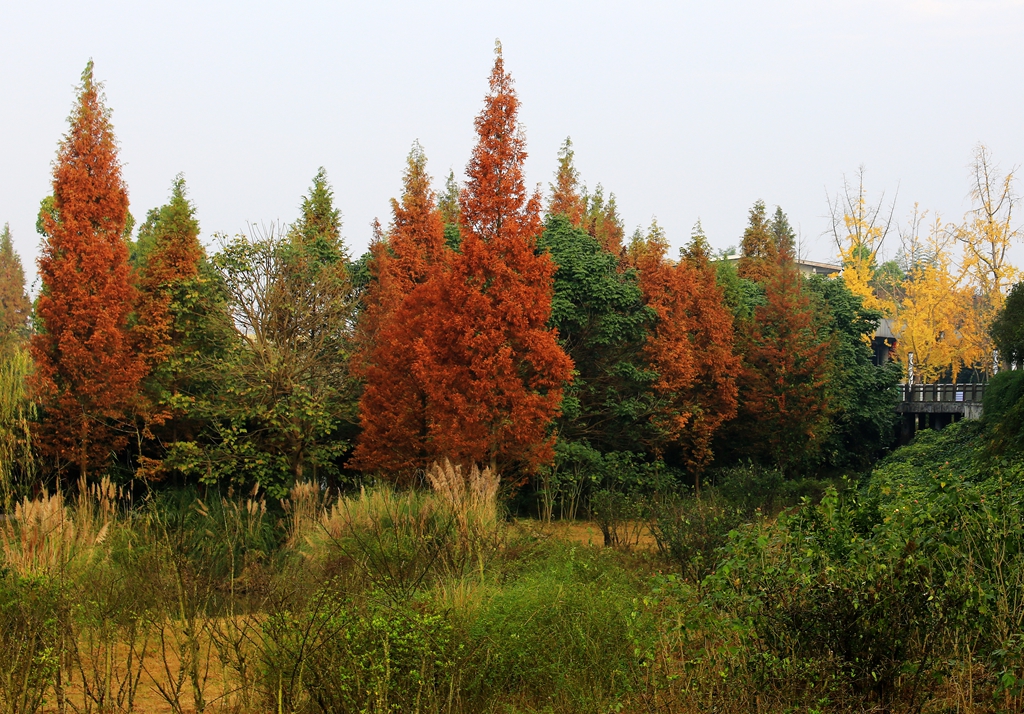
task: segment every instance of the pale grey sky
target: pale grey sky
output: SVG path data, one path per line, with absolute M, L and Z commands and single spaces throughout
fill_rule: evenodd
M 685 242 L 698 216 L 715 247 L 737 243 L 754 200 L 782 206 L 802 235 L 810 258 L 832 260 L 826 197 L 863 164 L 870 196 L 899 194 L 895 215 L 903 222 L 915 201 L 953 221 L 966 211 L 967 169 L 975 144 L 984 141 L 1004 170 L 1024 163 L 1024 0 L 838 0 L 655 2 L 362 2 L 31 2 L 0 0 L 0 222 L 8 221 L 30 273 L 40 241 L 33 228 L 40 199 L 49 193 L 50 169 L 82 68 L 91 56 L 106 88 L 135 218 L 165 201 L 174 175 L 184 172 L 207 242 L 214 232 L 237 233 L 249 222 L 290 221 L 318 166 L 326 166 L 345 220 L 344 234 L 355 255 L 365 250 L 374 216 L 388 223 L 388 199 L 399 191 L 405 156 L 416 138 L 423 144 L 438 184 L 452 167 L 460 177 L 474 141 L 473 123 L 485 93 L 495 37 L 502 40 L 507 67 L 517 81 L 529 148 L 528 181 L 548 187 L 562 140 L 571 135 L 583 180 L 615 193 L 628 229 L 657 217 L 675 246 Z

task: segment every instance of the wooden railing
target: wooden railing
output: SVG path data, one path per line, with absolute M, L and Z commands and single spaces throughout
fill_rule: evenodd
M 903 402 L 953 402 L 982 403 L 985 384 L 971 384 L 925 384 L 903 385 Z

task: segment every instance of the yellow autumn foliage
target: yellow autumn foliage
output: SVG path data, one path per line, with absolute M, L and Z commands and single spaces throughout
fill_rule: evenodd
M 843 280 L 851 291 L 862 298 L 864 307 L 880 311 L 887 317 L 893 317 L 895 306 L 891 300 L 879 296 L 872 283 L 880 249 L 888 232 L 891 219 L 891 210 L 888 216 L 882 213 L 883 203 L 874 206 L 868 205 L 863 180 L 863 167 L 858 172 L 858 182 L 855 188 L 845 183 L 844 191 L 830 207 L 833 217 L 833 233 L 841 259 Z
M 957 275 L 953 272 L 952 257 L 946 232 L 937 218 L 923 247 L 915 244 L 903 248 L 912 255 L 926 255 L 928 259 L 915 261 L 910 267 L 902 287 L 902 300 L 895 304 L 895 331 L 898 336 L 897 353 L 906 365 L 910 354 L 914 354 L 914 382 L 930 382 L 960 368 L 965 358 L 961 327 L 965 310 L 969 301 Z M 917 235 L 913 235 L 911 241 L 918 241 Z
M 971 209 L 960 224 L 943 225 L 937 218 L 924 241 L 917 236 L 918 216 L 916 205 L 911 230 L 903 249 L 909 264 L 905 280 L 891 306 L 898 341 L 897 354 L 906 366 L 910 354 L 914 354 L 914 382 L 930 382 L 968 368 L 990 376 L 994 368 L 994 347 L 989 332 L 993 320 L 1003 306 L 1008 289 L 1021 277 L 1021 272 L 1008 261 L 1010 246 L 1022 236 L 1021 229 L 1013 227 L 1013 213 L 1020 199 L 1015 192 L 1013 171 L 1001 176 L 986 147 L 978 145 L 971 167 Z

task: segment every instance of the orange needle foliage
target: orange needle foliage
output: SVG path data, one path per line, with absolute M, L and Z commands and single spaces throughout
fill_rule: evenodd
M 145 360 L 136 352 L 127 321 L 137 295 L 131 284 L 125 233 L 128 205 L 109 114 L 93 76 L 91 60 L 83 73 L 79 97 L 70 119 L 70 129 L 60 145 L 53 175 L 53 210 L 42 217 L 46 236 L 38 263 L 42 285 L 37 310 L 41 329 L 31 342 L 36 366 L 32 386 L 44 413 L 38 434 L 40 448 L 63 469 L 70 463 L 77 465 L 83 479 L 90 470 L 103 466 L 110 454 L 122 448 L 127 439 L 123 426 L 136 403 L 140 381 L 146 372 Z
M 360 320 L 360 349 L 356 359 L 358 375 L 366 382 L 359 407 L 362 430 L 350 464 L 356 468 L 405 476 L 441 455 L 433 453 L 428 442 L 426 396 L 415 374 L 416 347 L 422 340 L 422 296 L 416 292 L 429 278 L 442 279 L 438 268 L 451 258 L 444 239 L 444 227 L 426 169 L 426 159 L 418 143 L 410 154 L 405 175 L 402 202 L 392 200 L 393 222 L 387 241 L 379 240 L 371 246 L 372 258 L 370 269 L 372 280 L 365 300 L 366 306 Z
M 656 227 L 646 241 L 631 247 L 645 301 L 659 316 L 645 347 L 648 360 L 659 376 L 653 387 L 665 401 L 664 410 L 654 418 L 668 444 L 681 449 L 684 462 L 694 476 L 698 492 L 703 471 L 712 459 L 711 442 L 718 428 L 736 415 L 737 393 L 736 378 L 741 360 L 733 354 L 733 332 L 732 317 L 716 279 L 716 272 L 710 261 L 708 245 L 702 233 L 696 233 L 681 262 L 673 263 L 666 259 L 667 243 Z
M 574 155 L 571 139 L 567 137 L 558 154 L 559 164 L 555 184 L 551 185 L 552 193 L 549 205 L 548 214 L 555 216 L 559 215 L 567 217 L 573 227 L 582 227 L 587 208 L 585 199 L 580 195 L 579 186 L 579 173 L 575 168 L 573 161 Z
M 136 332 L 141 348 L 152 366 L 166 359 L 172 350 L 172 342 L 180 337 L 173 334 L 172 289 L 183 281 L 195 278 L 198 274 L 198 266 L 205 252 L 198 239 L 199 227 L 185 193 L 184 179 L 180 174 L 173 183 L 171 200 L 167 206 L 151 211 L 147 222 L 140 231 L 139 242 L 146 241 L 144 260 L 138 269 L 139 305 Z
M 542 229 L 539 194 L 528 196 L 521 171 L 526 157 L 525 141 L 517 121 L 518 101 L 511 76 L 505 72 L 499 44 L 484 109 L 475 122 L 479 139 L 467 168 L 468 181 L 460 196 L 461 248 L 444 275 L 430 281 L 424 311 L 424 335 L 414 369 L 430 406 L 427 416 L 432 451 L 463 463 L 518 464 L 528 470 L 553 459 L 553 440 L 548 427 L 559 412 L 563 385 L 571 378 L 572 362 L 557 342 L 555 331 L 546 326 L 550 316 L 555 266 L 549 255 L 537 253 L 536 244 Z
M 743 366 L 740 376 L 741 422 L 745 438 L 749 439 L 748 450 L 771 459 L 780 470 L 789 472 L 802 459 L 813 456 L 825 438 L 828 427 L 827 380 L 832 342 L 818 338 L 818 327 L 813 309 L 802 285 L 802 279 L 789 251 L 784 249 L 780 254 L 775 270 L 765 281 L 766 304 L 756 307 L 753 318 L 747 322 L 740 342 Z
M 744 231 L 741 244 L 741 256 L 739 262 L 738 271 L 739 277 L 760 283 L 765 282 L 773 274 L 778 257 L 778 247 L 771 233 L 764 202 L 758 200 L 750 211 L 748 227 Z

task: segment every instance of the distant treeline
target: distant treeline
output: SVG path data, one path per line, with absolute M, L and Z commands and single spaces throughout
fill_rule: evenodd
M 714 468 L 748 461 L 791 476 L 865 469 L 891 443 L 901 361 L 913 351 L 918 379 L 937 379 L 967 367 L 985 374 L 993 368 L 992 323 L 1016 274 L 998 248 L 1012 241 L 1013 176 L 999 177 L 983 147 L 976 152 L 976 209 L 962 225 L 936 226 L 923 240 L 917 212 L 897 260 L 880 263 L 879 248 L 892 219 L 865 202 L 863 185 L 848 187 L 832 206 L 843 277 L 807 277 L 799 271 L 795 234 L 783 210 L 754 204 L 735 262 L 713 254 L 699 223 L 677 258 L 657 222 L 627 237 L 612 193 L 583 187 L 566 139 L 547 203 L 524 182 L 525 141 L 517 120 L 518 100 L 498 49 L 465 178 L 434 189 L 422 146 L 414 144 L 388 226 L 377 225 L 369 253 L 353 261 L 342 239 L 341 220 L 325 170 L 317 172 L 294 224 L 251 229 L 251 235 L 219 236 L 217 253 L 206 253 L 183 176 L 174 179 L 168 204 L 151 210 L 135 231 L 109 114 L 89 62 L 54 166 L 52 194 L 41 202 L 40 296 L 31 306 L 8 229 L 0 247 L 1 328 L 0 462 L 8 495 L 105 473 L 144 481 L 262 488 L 280 498 L 299 480 L 342 485 L 361 473 L 410 484 L 434 461 L 495 466 L 509 483 L 551 482 L 568 473 L 636 489 L 666 479 L 696 486 Z M 869 342 L 883 316 L 892 319 L 900 361 L 875 365 Z

